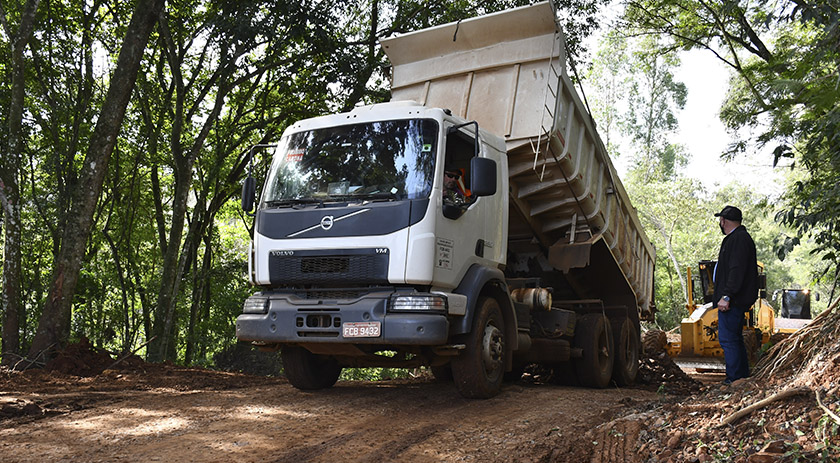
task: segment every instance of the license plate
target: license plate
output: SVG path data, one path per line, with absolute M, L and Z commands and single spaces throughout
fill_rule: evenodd
M 347 322 L 342 324 L 343 332 L 343 337 L 348 338 L 373 337 L 380 337 L 380 322 Z

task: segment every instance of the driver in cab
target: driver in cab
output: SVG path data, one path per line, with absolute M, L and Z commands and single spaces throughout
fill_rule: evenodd
M 444 184 L 443 200 L 445 205 L 461 206 L 470 203 L 470 191 L 465 187 L 464 178 L 464 170 L 450 166 L 446 166 L 444 173 Z

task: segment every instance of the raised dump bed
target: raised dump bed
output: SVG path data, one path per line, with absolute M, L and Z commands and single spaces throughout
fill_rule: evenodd
M 608 305 L 636 306 L 641 319 L 653 317 L 653 280 L 655 252 L 587 112 L 567 74 L 564 37 L 551 3 L 543 3 L 402 35 L 381 42 L 392 64 L 392 100 L 413 100 L 428 106 L 446 108 L 465 119 L 477 121 L 482 128 L 504 138 L 507 144 L 510 196 L 509 248 L 521 260 L 526 256 L 548 255 L 549 265 L 565 274 L 570 298 L 596 298 Z

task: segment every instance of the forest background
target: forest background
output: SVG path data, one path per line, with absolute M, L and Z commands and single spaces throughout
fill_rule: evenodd
M 95 347 L 126 353 L 150 341 L 141 351 L 148 360 L 214 366 L 214 356 L 234 346 L 234 321 L 252 290 L 245 277 L 251 219 L 242 213 L 238 199 L 250 146 L 276 140 L 291 121 L 388 100 L 388 65 L 377 39 L 532 2 L 439 0 L 287 1 L 188 0 L 86 1 L 0 0 L 0 204 L 2 208 L 2 362 L 9 365 L 35 363 L 66 343 L 87 337 Z M 615 161 L 627 167 L 622 179 L 657 250 L 656 279 L 657 325 L 669 330 L 685 315 L 686 267 L 715 258 L 722 237 L 712 214 L 728 203 L 741 207 L 768 275 L 768 290 L 807 286 L 823 294 L 817 312 L 837 296 L 840 202 L 840 45 L 838 1 L 790 1 L 624 0 L 557 0 L 574 65 L 569 71 L 583 88 L 602 137 Z M 674 141 L 688 89 L 674 77 L 683 51 L 698 50 L 718 58 L 730 71 L 729 91 L 719 114 L 733 138 L 725 160 L 755 152 L 782 183 L 776 195 L 736 178 L 711 188 L 688 174 L 690 150 Z M 260 182 L 267 168 L 268 155 L 258 155 L 254 172 Z M 597 32 L 598 43 L 585 40 Z

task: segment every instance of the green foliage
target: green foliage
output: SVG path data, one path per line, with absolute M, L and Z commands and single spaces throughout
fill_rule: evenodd
M 655 294 L 658 309 L 657 322 L 663 327 L 670 328 L 677 325 L 686 314 L 686 267 L 693 267 L 696 275 L 697 261 L 716 258 L 720 238 L 716 223 L 704 196 L 705 190 L 699 181 L 685 177 L 661 181 L 645 181 L 640 172 L 634 172 L 626 177 L 626 186 L 644 227 L 657 250 Z
M 386 380 L 406 378 L 410 377 L 410 370 L 399 368 L 344 368 L 338 380 L 361 381 L 381 381 Z
M 707 191 L 700 182 L 687 177 L 684 168 L 688 159 L 682 147 L 671 142 L 677 127 L 676 114 L 683 106 L 687 96 L 685 86 L 674 80 L 673 69 L 680 63 L 673 57 L 675 51 L 700 40 L 700 31 L 711 35 L 710 24 L 701 27 L 703 14 L 675 13 L 670 17 L 650 13 L 660 7 L 666 11 L 689 2 L 633 2 L 628 8 L 624 29 L 607 32 L 588 77 L 597 94 L 591 98 L 594 117 L 601 118 L 598 131 L 607 133 L 610 153 L 614 157 L 628 155 L 617 152 L 618 144 L 613 143 L 616 119 L 618 131 L 630 141 L 630 170 L 623 180 L 644 227 L 657 250 L 655 285 L 655 299 L 658 307 L 657 324 L 665 328 L 675 327 L 686 314 L 686 268 L 691 266 L 696 279 L 698 261 L 716 259 L 722 237 L 713 214 L 727 204 L 738 205 L 744 212 L 746 225 L 756 242 L 759 260 L 764 263 L 768 282 L 768 296 L 778 289 L 809 287 L 830 293 L 834 273 L 816 281 L 810 273 L 815 268 L 812 253 L 817 249 L 817 240 L 803 240 L 792 234 L 791 228 L 774 220 L 776 202 L 736 182 L 719 186 L 716 191 Z M 743 99 L 751 99 L 750 86 L 744 79 L 734 79 L 733 84 Z M 798 185 L 811 180 L 805 171 L 791 176 L 791 185 Z M 695 42 L 686 39 L 689 30 L 695 30 Z M 652 34 L 655 25 L 668 35 Z M 786 159 L 788 151 L 779 150 L 779 159 Z M 738 108 L 737 100 L 729 99 L 727 105 Z M 817 313 L 826 302 L 814 302 Z M 744 122 L 729 119 L 733 128 Z M 641 39 L 628 33 L 641 32 Z M 651 15 L 646 20 L 639 15 Z
M 682 147 L 669 143 L 670 136 L 675 133 L 678 125 L 676 113 L 685 106 L 687 91 L 685 85 L 675 80 L 673 71 L 679 64 L 679 59 L 673 54 L 664 54 L 660 51 L 662 46 L 658 40 L 646 37 L 637 42 L 629 58 L 628 72 L 630 76 L 627 110 L 621 119 L 621 127 L 624 133 L 630 137 L 636 149 L 632 168 L 644 176 L 645 180 L 649 180 L 673 177 L 677 168 L 686 165 L 687 158 Z
M 339 378 L 341 380 L 376 381 L 405 378 L 411 377 L 411 370 L 403 368 L 377 367 L 367 367 L 365 368 L 344 368 Z M 395 351 L 381 351 L 376 354 L 386 358 L 392 358 L 398 356 L 404 358 L 408 358 L 408 356 Z
M 781 203 L 777 207 L 776 220 L 788 228 L 790 232 L 776 240 L 776 254 L 783 259 L 806 237 L 810 237 L 815 251 L 825 263 L 814 267 L 818 277 L 829 279 L 833 289 L 836 282 L 840 244 L 837 221 L 840 213 L 840 139 L 836 135 L 840 126 L 840 77 L 837 64 L 840 60 L 840 13 L 835 0 L 765 2 L 703 2 L 692 0 L 639 0 L 628 3 L 627 17 L 628 25 L 640 34 L 665 35 L 674 43 L 668 50 L 696 48 L 711 51 L 734 71 L 727 99 L 721 111 L 721 118 L 740 138 L 731 145 L 728 156 L 736 156 L 748 150 L 768 148 L 774 166 L 783 161 L 801 173 L 788 187 Z
M 593 61 L 586 75 L 587 82 L 593 91 L 588 97 L 593 117 L 597 123 L 597 128 L 610 156 L 614 158 L 621 156 L 621 152 L 617 148 L 614 141 L 615 135 L 621 115 L 618 105 L 622 102 L 622 97 L 626 92 L 631 79 L 627 72 L 628 60 L 628 46 L 626 38 L 621 35 L 618 30 L 611 29 L 606 32 L 600 44 Z

